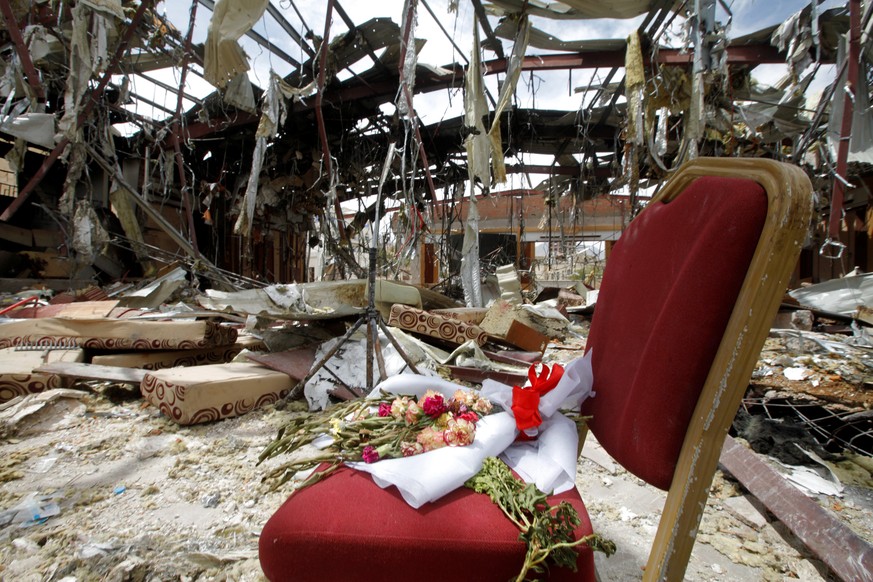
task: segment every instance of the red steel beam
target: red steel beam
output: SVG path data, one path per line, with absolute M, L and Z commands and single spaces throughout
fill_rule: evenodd
M 14 44 L 29 84 L 36 94 L 40 103 L 44 103 L 46 99 L 45 93 L 40 81 L 39 76 L 30 57 L 28 49 L 24 42 L 18 23 L 15 19 L 9 0 L 0 0 L 0 12 L 6 22 L 8 32 Z
M 323 115 L 323 102 L 326 79 L 327 54 L 329 50 L 329 35 L 334 5 L 334 0 L 328 0 L 326 12 L 324 33 L 320 48 L 319 63 L 319 69 L 317 79 L 317 91 L 315 101 L 315 111 L 324 162 L 324 166 L 327 170 L 326 175 L 329 185 L 332 179 L 332 162 L 326 128 Z M 349 242 L 342 216 L 342 210 L 338 194 L 334 200 L 334 210 L 337 220 L 337 226 L 342 244 Z
M 153 0 L 142 0 L 128 27 L 124 33 L 106 71 L 97 86 L 90 94 L 82 110 L 77 117 L 77 129 L 81 127 L 88 118 L 92 110 L 98 103 L 99 98 L 118 68 L 122 56 L 131 38 L 136 31 L 146 11 L 152 4 Z M 33 190 L 42 180 L 69 143 L 68 138 L 62 138 L 49 155 L 38 170 L 21 190 L 18 195 L 0 216 L 0 221 L 9 221 L 26 201 Z
M 528 56 L 523 59 L 522 69 L 536 71 L 623 67 L 625 60 L 625 50 L 613 50 Z M 729 65 L 746 65 L 776 63 L 785 63 L 785 58 L 776 48 L 769 45 L 740 45 L 727 48 L 727 61 Z M 371 82 L 367 85 L 350 85 L 325 95 L 328 100 L 342 102 L 353 101 L 363 98 L 389 98 L 397 92 L 397 83 L 396 79 L 379 82 Z M 416 92 L 428 92 L 455 85 L 463 79 L 466 67 L 457 66 L 447 74 L 436 76 L 422 76 L 416 79 Z M 691 66 L 693 54 L 676 49 L 659 49 L 654 60 L 650 57 L 645 57 L 645 63 L 649 65 L 655 63 L 671 66 Z M 485 74 L 503 73 L 507 70 L 508 59 L 492 59 L 482 64 Z M 304 102 L 295 106 L 295 111 L 308 109 L 313 106 Z
M 398 67 L 399 82 L 406 100 L 407 108 L 407 114 L 414 129 L 415 137 L 418 147 L 420 162 L 424 170 L 429 192 L 432 198 L 436 198 L 435 188 L 423 142 L 416 113 L 413 108 L 413 95 L 404 77 L 404 64 L 406 60 L 409 44 L 415 40 L 410 37 L 412 24 L 417 17 L 415 3 L 410 0 L 406 0 L 406 7 L 405 24 Z M 420 228 L 425 227 L 425 221 L 417 207 L 413 206 L 415 214 L 418 218 Z
M 580 176 L 583 174 L 581 166 L 541 165 L 517 164 L 507 166 L 506 171 L 508 174 L 513 173 L 526 173 L 543 174 L 559 176 Z M 607 178 L 613 176 L 614 172 L 606 167 L 599 167 L 584 173 L 597 177 Z

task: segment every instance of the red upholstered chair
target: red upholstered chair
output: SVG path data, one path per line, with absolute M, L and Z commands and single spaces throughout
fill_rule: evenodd
M 768 160 L 698 159 L 683 166 L 624 232 L 609 257 L 589 337 L 596 395 L 584 403 L 582 411 L 593 416 L 590 428 L 604 448 L 627 469 L 654 486 L 670 490 L 644 575 L 647 580 L 682 580 L 725 434 L 735 413 L 796 259 L 811 215 L 811 186 L 800 169 Z M 270 581 L 447 581 L 512 580 L 521 569 L 525 548 L 513 526 L 487 497 L 463 488 L 418 510 L 410 508 L 394 489 L 379 489 L 369 476 L 346 468 L 291 497 L 266 524 L 260 538 L 260 561 Z M 586 549 L 579 552 L 578 572 L 554 568 L 548 580 L 595 580 L 593 554 Z M 583 518 L 576 534 L 589 534 L 592 528 L 576 490 L 556 496 L 571 501 Z

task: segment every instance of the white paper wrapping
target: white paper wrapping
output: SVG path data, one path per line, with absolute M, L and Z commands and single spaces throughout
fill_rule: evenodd
M 501 456 L 527 483 L 535 483 L 540 490 L 547 493 L 558 493 L 571 489 L 575 483 L 578 437 L 575 423 L 558 410 L 577 410 L 584 399 L 590 395 L 593 382 L 589 352 L 585 357 L 577 358 L 566 365 L 564 374 L 556 387 L 541 398 L 539 410 L 543 420 L 536 440 L 515 443 L 518 432 L 511 410 L 512 387 L 493 381 L 483 382 L 482 395 L 504 410 L 484 417 L 478 422 L 475 438 L 470 446 L 446 447 L 410 457 L 383 460 L 373 463 L 348 463 L 353 468 L 370 473 L 379 487 L 396 486 L 406 502 L 416 508 L 435 500 L 461 486 L 481 469 L 484 459 L 490 456 Z M 440 392 L 447 398 L 451 398 L 456 390 L 468 388 L 444 380 L 407 374 L 390 377 L 374 388 L 369 397 L 379 396 L 380 391 L 419 397 L 428 389 Z

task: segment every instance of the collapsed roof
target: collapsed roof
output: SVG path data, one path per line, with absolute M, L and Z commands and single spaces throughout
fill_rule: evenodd
M 637 209 L 645 192 L 686 159 L 698 155 L 766 156 L 802 163 L 817 155 L 815 171 L 837 162 L 825 145 L 830 98 L 840 84 L 831 82 L 819 103 L 808 103 L 806 93 L 840 62 L 838 41 L 849 28 L 849 6 L 826 9 L 814 2 L 781 23 L 734 38 L 729 29 L 735 16 L 715 2 L 629 1 L 606 3 L 583 0 L 550 3 L 516 0 L 383 3 L 349 12 L 335 0 L 318 11 L 294 3 L 194 0 L 188 7 L 164 6 L 151 0 L 0 1 L 0 10 L 9 26 L 3 31 L 3 153 L 17 176 L 17 193 L 0 216 L 7 225 L 60 225 L 59 245 L 77 262 L 114 274 L 148 272 L 151 261 L 183 257 L 199 265 L 216 286 L 250 285 L 238 275 L 269 271 L 267 232 L 283 232 L 292 240 L 275 246 L 288 270 L 260 273 L 265 280 L 309 280 L 307 247 L 322 244 L 344 274 L 362 276 L 365 270 L 357 254 L 374 222 L 392 211 L 396 249 L 415 254 L 420 237 L 451 229 L 435 223 L 434 204 L 500 191 L 507 175 L 551 200 L 567 196 L 577 200 L 622 195 Z M 787 64 L 787 76 L 766 87 L 751 76 L 760 64 Z M 559 38 L 552 30 L 575 31 L 586 18 L 612 38 Z M 452 52 L 439 63 L 426 63 L 424 46 L 438 37 Z M 267 57 L 268 70 L 254 71 L 248 53 Z M 130 254 L 95 251 L 108 240 Z

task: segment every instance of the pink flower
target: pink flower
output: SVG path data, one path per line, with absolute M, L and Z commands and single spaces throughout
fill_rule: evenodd
M 392 404 L 385 402 L 379 403 L 378 412 L 378 417 L 387 417 L 392 415 Z
M 400 445 L 401 454 L 405 457 L 416 455 L 424 452 L 424 448 L 420 443 L 416 442 L 402 442 Z
M 470 409 L 474 410 L 482 415 L 488 414 L 492 408 L 492 404 L 488 400 L 484 398 L 477 392 L 470 390 L 462 390 L 458 389 L 453 396 L 453 399 Z
M 474 394 L 470 391 L 458 389 L 453 395 L 453 399 L 459 403 L 468 407 L 472 406 L 475 399 Z
M 379 454 L 376 449 L 372 446 L 369 445 L 363 448 L 362 454 L 362 458 L 365 463 L 371 463 L 375 462 L 379 460 Z
M 445 412 L 434 420 L 433 426 L 440 430 L 444 430 L 448 425 L 450 419 L 453 418 L 452 414 L 449 412 Z
M 443 432 L 431 426 L 429 426 L 420 431 L 416 438 L 417 443 L 422 447 L 423 452 L 427 452 L 433 450 L 444 447 L 447 444 L 444 439 Z
M 437 418 L 448 410 L 444 397 L 441 394 L 428 391 L 422 403 L 422 408 L 425 414 L 432 418 Z

